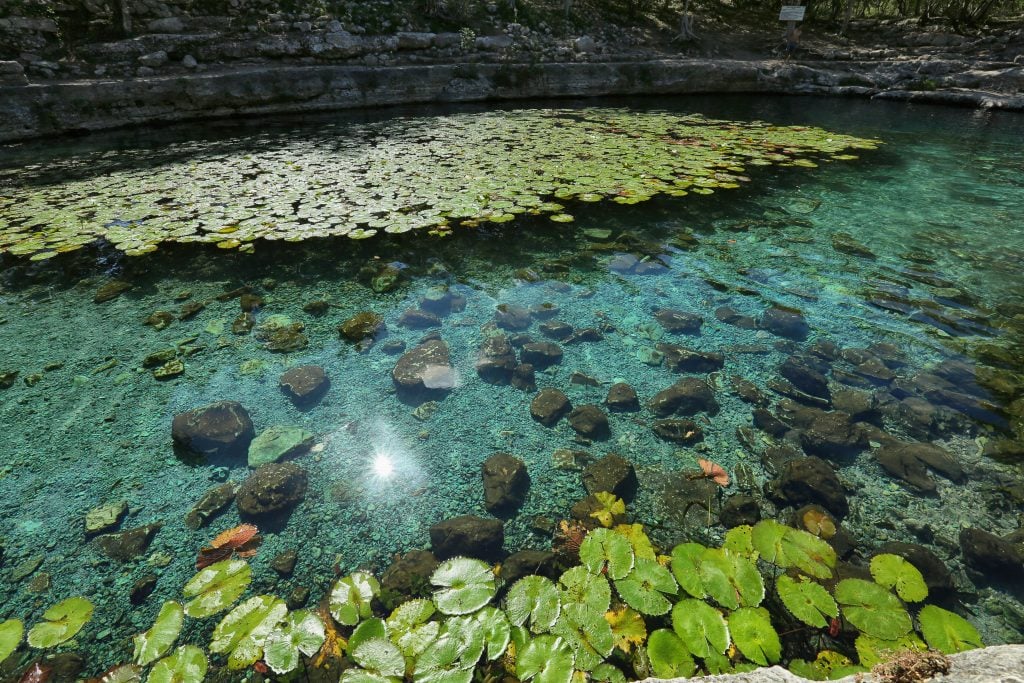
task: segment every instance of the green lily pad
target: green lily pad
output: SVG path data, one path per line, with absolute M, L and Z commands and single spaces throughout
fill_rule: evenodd
M 776 587 L 780 598 L 788 611 L 807 625 L 817 628 L 825 628 L 828 624 L 828 620 L 838 616 L 838 606 L 835 601 L 825 588 L 803 576 L 795 579 L 783 574 L 778 580 Z
M 145 666 L 164 656 L 171 648 L 179 635 L 184 619 L 184 609 L 179 603 L 172 601 L 165 601 L 152 627 L 147 632 L 134 636 L 134 651 L 133 660 L 141 666 Z
M 647 654 L 650 661 L 652 674 L 659 678 L 688 678 L 696 672 L 696 665 L 689 651 L 683 642 L 673 631 L 666 629 L 658 629 L 651 633 L 647 646 Z
M 352 626 L 371 615 L 371 602 L 380 592 L 380 585 L 376 578 L 367 572 L 356 572 L 335 582 L 329 598 L 329 606 L 332 617 L 340 624 Z
M 841 606 L 844 617 L 858 629 L 870 636 L 886 640 L 893 640 L 902 636 L 910 631 L 912 625 L 910 617 L 903 605 L 895 595 L 885 588 L 873 582 L 857 579 L 845 579 L 837 584 L 834 593 L 835 599 Z
M 563 638 L 552 635 L 541 635 L 529 641 L 516 658 L 516 675 L 521 682 L 534 681 L 534 683 L 570 683 L 573 674 L 575 658 L 573 652 Z
M 747 659 L 761 666 L 767 666 L 780 660 L 782 648 L 778 634 L 772 625 L 768 611 L 760 607 L 743 607 L 732 612 L 728 619 L 729 629 L 736 646 Z
M 0 623 L 0 663 L 7 659 L 17 648 L 21 642 L 24 632 L 24 625 L 20 620 L 14 619 L 10 619 Z
M 577 566 L 569 569 L 563 573 L 559 579 L 562 588 L 561 595 L 562 605 L 577 604 L 583 605 L 597 612 L 603 613 L 609 609 L 611 598 L 611 588 L 606 577 L 602 575 L 589 572 L 584 566 Z
M 222 560 L 199 571 L 182 589 L 186 598 L 191 598 L 184 608 L 185 614 L 194 618 L 201 618 L 210 616 L 226 609 L 238 599 L 251 582 L 251 568 L 244 560 Z
M 897 555 L 884 553 L 874 556 L 870 563 L 870 569 L 872 576 L 877 583 L 887 588 L 894 588 L 898 596 L 908 602 L 918 602 L 924 600 L 928 594 L 928 588 L 920 571 L 904 558 Z
M 505 610 L 509 620 L 513 625 L 520 626 L 528 623 L 532 633 L 543 633 L 549 631 L 559 616 L 561 604 L 558 588 L 552 581 L 544 577 L 535 575 L 525 577 L 517 581 L 509 591 L 505 599 Z
M 43 621 L 32 627 L 27 638 L 29 645 L 35 648 L 49 648 L 54 647 L 74 637 L 91 618 L 94 610 L 93 605 L 89 600 L 83 597 L 70 597 L 47 609 L 43 615 Z
M 147 683 L 201 683 L 205 678 L 208 666 L 208 659 L 201 648 L 191 645 L 185 645 L 176 649 L 171 655 L 160 660 L 154 664 L 147 679 Z
M 925 605 L 918 615 L 921 633 L 930 647 L 948 654 L 984 647 L 980 634 L 970 622 L 954 613 L 933 605 Z
M 487 604 L 493 597 L 496 591 L 495 578 L 490 566 L 486 563 L 479 560 L 461 557 L 457 557 L 442 562 L 430 577 L 430 581 L 437 589 L 434 594 L 434 601 L 439 611 L 445 614 L 456 615 L 472 613 Z
M 634 553 L 631 545 L 625 537 L 608 529 L 598 528 L 588 533 L 581 544 L 579 554 L 582 563 L 592 574 L 602 574 L 606 573 L 609 578 L 615 580 L 625 578 L 633 568 L 634 558 Z
M 307 610 L 300 610 L 290 614 L 268 635 L 264 644 L 264 659 L 268 667 L 277 674 L 285 674 L 298 668 L 301 654 L 311 657 L 320 649 L 325 640 L 325 629 L 323 621 L 315 614 Z
M 228 668 L 233 669 L 242 669 L 250 666 L 263 657 L 263 649 L 268 637 L 285 617 L 288 610 L 283 600 L 268 595 L 260 595 L 248 599 L 230 611 L 214 629 L 209 648 L 211 652 L 228 654 Z
M 721 654 L 725 652 L 729 644 L 729 630 L 726 620 L 720 612 L 703 601 L 689 598 L 676 603 L 672 610 L 672 624 L 675 632 L 693 655 L 706 659 L 713 653 Z
M 633 569 L 625 578 L 615 581 L 615 587 L 625 603 L 642 614 L 659 615 L 667 613 L 671 608 L 671 603 L 667 596 L 676 594 L 677 586 L 671 572 L 654 560 L 637 558 Z

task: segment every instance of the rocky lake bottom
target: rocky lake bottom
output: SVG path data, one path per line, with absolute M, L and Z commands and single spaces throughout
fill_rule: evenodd
M 408 591 L 441 557 L 474 554 L 522 575 L 553 561 L 547 554 L 563 520 L 589 519 L 595 491 L 613 490 L 661 549 L 689 540 L 717 545 L 728 527 L 770 518 L 799 525 L 829 519 L 831 544 L 852 573 L 882 547 L 918 565 L 938 601 L 972 621 L 989 645 L 1024 639 L 1024 354 L 1024 119 L 1008 114 L 841 100 L 717 97 L 617 102 L 613 105 L 823 128 L 882 141 L 880 147 L 818 168 L 752 168 L 750 184 L 704 196 L 658 197 L 636 204 L 575 202 L 568 224 L 533 215 L 438 235 L 421 234 L 258 243 L 252 254 L 181 243 L 131 258 L 101 244 L 38 263 L 0 255 L 0 619 L 37 620 L 46 607 L 70 595 L 89 595 L 98 615 L 73 643 L 90 675 L 131 657 L 130 636 L 149 627 L 163 600 L 178 599 L 201 547 L 226 528 L 253 521 L 264 539 L 251 563 L 254 590 L 314 606 L 338 575 L 368 568 L 396 593 Z M 327 122 L 343 130 L 356 113 L 330 117 L 232 121 L 0 149 L 0 178 L 16 185 L 18 167 L 52 164 L 88 175 L 80 160 L 101 150 L 128 166 L 136 152 L 187 141 L 193 155 L 245 155 L 269 144 L 316 154 L 304 141 Z M 732 480 L 724 489 L 699 473 L 698 457 L 722 465 Z M 184 640 L 202 642 L 213 624 L 189 622 Z

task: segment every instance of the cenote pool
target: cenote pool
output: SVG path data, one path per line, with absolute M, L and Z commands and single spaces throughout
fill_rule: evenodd
M 132 636 L 150 628 L 166 601 L 189 603 L 182 590 L 203 563 L 252 574 L 235 597 L 252 610 L 246 631 L 217 626 L 235 600 L 204 617 L 186 616 L 176 642 L 210 650 L 209 679 L 275 676 L 284 646 L 263 664 L 267 634 L 285 628 L 282 603 L 317 614 L 304 677 L 337 680 L 342 664 L 328 656 L 362 619 L 360 642 L 385 641 L 383 661 L 352 647 L 347 681 L 461 681 L 476 674 L 490 680 L 505 665 L 522 680 L 568 681 L 574 669 L 608 681 L 799 660 L 829 649 L 869 666 L 887 649 L 936 642 L 1000 644 L 1024 639 L 1024 478 L 1024 117 L 1000 113 L 842 100 L 716 96 L 347 113 L 304 118 L 246 119 L 0 147 L 0 621 L 20 620 L 27 634 L 62 599 L 83 595 L 93 606 L 91 621 L 53 614 L 50 632 L 12 641 L 0 677 L 13 679 L 44 654 L 59 676 L 95 676 L 117 664 L 158 659 L 133 650 Z M 967 619 L 977 635 L 953 620 L 925 626 L 915 582 L 895 560 L 870 563 L 878 553 L 903 557 L 922 572 L 929 603 Z M 732 636 L 693 645 L 677 604 L 729 624 Z M 432 597 L 440 611 L 423 624 L 374 621 L 405 600 Z M 777 586 L 820 579 L 826 599 L 802 617 Z M 366 606 L 356 597 L 369 583 L 335 584 L 353 572 L 371 572 L 383 585 Z M 430 549 L 441 559 L 469 555 L 493 565 L 446 563 L 456 587 L 442 587 Z M 764 599 L 743 580 L 740 566 L 760 568 Z M 814 535 L 791 537 L 759 520 L 776 520 Z M 818 662 L 799 671 L 823 675 L 833 670 Z M 547 575 L 508 592 L 515 579 Z M 455 640 L 446 660 L 436 643 Z

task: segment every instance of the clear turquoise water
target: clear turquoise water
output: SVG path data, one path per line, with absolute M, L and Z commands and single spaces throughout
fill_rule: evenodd
M 317 436 L 315 450 L 297 460 L 311 475 L 305 502 L 270 531 L 254 563 L 254 591 L 283 595 L 303 584 L 317 600 L 339 570 L 386 569 L 394 554 L 428 546 L 428 526 L 457 514 L 484 514 L 480 462 L 498 450 L 524 459 L 533 480 L 527 503 L 506 525 L 506 550 L 548 546 L 551 540 L 531 528 L 536 516 L 561 519 L 584 493 L 578 473 L 552 467 L 554 449 L 580 447 L 597 456 L 616 451 L 636 464 L 641 488 L 630 510 L 666 547 L 685 538 L 716 540 L 723 529 L 672 508 L 674 473 L 693 466 L 696 457 L 710 457 L 734 472 L 741 463 L 753 472 L 755 493 L 771 474 L 737 437 L 737 428 L 751 425 L 751 409 L 729 390 L 728 376 L 740 375 L 765 388 L 789 353 L 827 338 L 848 349 L 885 341 L 900 347 L 909 361 L 901 376 L 950 358 L 974 359 L 983 343 L 1011 349 L 1020 373 L 1024 307 L 1024 118 L 996 113 L 840 100 L 716 97 L 613 103 L 700 113 L 715 117 L 806 124 L 884 141 L 884 146 L 854 162 L 752 173 L 750 186 L 706 197 L 664 198 L 633 206 L 580 205 L 569 227 L 535 218 L 442 239 L 411 235 L 359 242 L 344 239 L 260 246 L 253 256 L 171 246 L 147 257 L 126 258 L 102 247 L 41 266 L 7 258 L 0 273 L 0 372 L 19 370 L 15 385 L 0 392 L 0 532 L 3 548 L 0 618 L 36 619 L 45 607 L 68 595 L 91 595 L 101 614 L 77 641 L 94 671 L 130 657 L 130 635 L 149 626 L 162 600 L 175 599 L 192 572 L 196 551 L 217 531 L 240 523 L 233 507 L 198 532 L 186 528 L 181 519 L 203 492 L 225 478 L 240 482 L 249 472 L 244 459 L 227 467 L 184 463 L 170 449 L 171 416 L 217 400 L 238 400 L 249 410 L 257 431 L 278 424 L 302 426 Z M 582 447 L 565 421 L 549 430 L 530 419 L 531 393 L 481 382 L 473 369 L 478 347 L 497 304 L 533 305 L 547 301 L 561 307 L 559 318 L 578 328 L 613 325 L 601 342 L 565 345 L 563 362 L 537 374 L 537 385 L 562 388 L 574 404 L 601 403 L 611 382 L 628 381 L 644 399 L 678 379 L 674 372 L 640 362 L 643 351 L 664 340 L 727 355 L 716 385 L 721 411 L 704 424 L 705 439 L 698 447 L 678 447 L 654 437 L 648 412 L 611 414 L 611 439 Z M 889 540 L 921 542 L 948 563 L 966 611 L 991 643 L 1021 640 L 1024 609 L 1006 585 L 966 572 L 956 540 L 963 525 L 1005 534 L 1019 528 L 1020 506 L 1005 491 L 1021 484 L 1020 468 L 982 456 L 984 441 L 1000 434 L 975 423 L 961 433 L 935 437 L 970 473 L 963 485 L 938 478 L 938 496 L 917 496 L 886 475 L 865 451 L 839 468 L 852 504 L 845 524 L 864 553 Z M 267 143 L 308 150 L 325 122 L 352 122 L 421 110 L 307 119 L 249 120 L 123 133 L 0 149 L 5 182 L 20 182 L 12 169 L 33 164 L 32 182 L 57 183 L 68 174 L 96 172 L 83 160 L 104 149 L 107 163 L 130 164 L 174 141 L 187 154 L 238 154 Z M 337 337 L 338 323 L 369 308 L 385 316 L 389 337 L 413 345 L 426 333 L 397 326 L 399 315 L 440 283 L 466 296 L 467 308 L 444 319 L 441 329 L 461 381 L 426 421 L 395 396 L 390 374 L 397 358 L 375 347 L 361 354 Z M 83 514 L 98 503 L 127 500 L 126 529 L 156 521 L 165 523 L 144 556 L 123 564 L 106 559 L 83 535 Z M 253 337 L 230 334 L 239 301 L 217 302 L 216 295 L 247 283 L 266 300 L 256 319 L 280 314 L 305 323 L 309 347 L 291 354 L 271 354 Z M 720 323 L 713 312 L 723 305 L 756 317 L 773 303 L 801 309 L 813 332 L 802 344 Z M 311 363 L 325 367 L 333 387 L 315 408 L 299 412 L 276 386 L 282 370 Z M 617 272 L 610 266 L 617 253 L 592 249 L 603 229 L 665 265 L 649 276 Z M 160 383 L 140 367 L 143 356 L 186 341 L 197 350 L 179 378 Z M 672 339 L 655 324 L 651 311 L 664 307 L 693 311 L 705 319 L 701 336 Z M 209 303 L 199 315 L 157 332 L 142 323 L 155 310 L 178 311 L 182 293 Z M 374 294 L 359 269 L 375 262 L 397 263 L 405 275 L 397 291 Z M 881 290 L 896 288 L 909 300 L 936 306 L 929 317 L 893 313 L 868 303 Z M 142 607 L 131 607 L 126 594 L 139 576 L 158 573 L 157 590 Z M 270 559 L 289 547 L 300 550 L 295 575 L 283 580 L 269 568 Z M 132 290 L 103 305 L 91 298 L 111 276 L 132 283 Z M 847 233 L 870 248 L 876 258 L 845 254 L 832 247 L 836 233 Z M 390 452 L 400 475 L 382 481 L 371 469 L 375 453 Z M 36 573 L 14 583 L 11 568 L 41 555 Z M 573 371 L 597 377 L 600 388 L 570 384 Z M 302 311 L 314 299 L 332 303 L 322 317 Z M 34 593 L 28 584 L 43 571 L 51 577 L 47 590 Z M 887 418 L 884 429 L 906 439 L 905 426 Z M 679 250 L 680 234 L 696 237 L 696 248 Z

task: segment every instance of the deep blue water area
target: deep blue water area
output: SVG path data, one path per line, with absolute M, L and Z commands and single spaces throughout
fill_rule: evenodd
M 704 114 L 725 119 L 811 125 L 884 142 L 878 150 L 816 168 L 751 169 L 752 183 L 708 196 L 664 197 L 636 205 L 580 204 L 570 225 L 535 216 L 443 237 L 412 234 L 358 241 L 341 238 L 258 245 L 253 255 L 182 244 L 130 259 L 100 245 L 39 264 L 4 256 L 0 272 L 0 373 L 19 373 L 0 395 L 0 617 L 35 621 L 46 607 L 69 595 L 87 595 L 97 604 L 97 617 L 75 641 L 94 671 L 131 657 L 130 635 L 148 627 L 163 600 L 179 599 L 201 545 L 241 520 L 233 505 L 196 531 L 182 520 L 203 493 L 225 481 L 240 483 L 251 473 L 244 457 L 198 463 L 175 454 L 170 440 L 173 415 L 225 399 L 245 406 L 258 433 L 273 425 L 299 426 L 314 434 L 314 448 L 294 459 L 310 476 L 305 498 L 287 515 L 261 525 L 265 539 L 253 565 L 255 593 L 286 595 L 296 586 L 308 587 L 314 604 L 338 574 L 362 568 L 383 572 L 396 554 L 429 546 L 429 526 L 463 513 L 490 517 L 483 504 L 480 463 L 497 451 L 525 460 L 532 484 L 524 506 L 505 520 L 506 551 L 550 547 L 549 526 L 586 495 L 579 470 L 559 468 L 551 456 L 558 449 L 620 454 L 635 465 L 640 487 L 628 510 L 665 549 L 684 539 L 719 542 L 718 506 L 737 493 L 755 497 L 764 516 L 785 518 L 792 508 L 763 492 L 789 459 L 800 456 L 811 414 L 779 390 L 780 367 L 792 356 L 822 361 L 832 394 L 864 409 L 855 422 L 866 436 L 851 452 L 830 457 L 845 488 L 850 512 L 839 521 L 850 542 L 845 559 L 857 564 L 886 542 L 919 543 L 947 565 L 955 588 L 948 602 L 973 621 L 990 644 L 1024 639 L 1021 575 L 966 559 L 959 538 L 964 527 L 1006 535 L 1020 530 L 1024 488 L 1020 467 L 1024 436 L 1024 117 L 984 111 L 814 98 L 703 97 L 594 103 Z M 651 411 L 610 412 L 610 437 L 587 444 L 564 419 L 551 429 L 530 418 L 534 391 L 482 382 L 475 365 L 501 306 L 558 306 L 557 321 L 600 331 L 601 340 L 562 344 L 562 361 L 536 373 L 536 387 L 562 389 L 574 405 L 602 404 L 612 383 L 628 382 L 643 403 L 684 376 L 707 377 L 721 410 L 693 416 L 704 440 L 683 446 L 656 436 Z M 197 154 L 240 154 L 259 145 L 298 145 L 325 124 L 440 113 L 436 108 L 320 117 L 237 121 L 122 132 L 0 149 L 3 173 L 31 164 L 39 187 L 96 170 L 75 161 L 105 149 L 108 163 L 132 165 L 135 150 L 185 149 Z M 416 415 L 421 400 L 397 394 L 391 372 L 399 358 L 393 341 L 411 349 L 434 329 L 449 345 L 455 385 Z M 935 492 L 923 493 L 885 471 L 874 456 L 887 439 L 938 444 L 966 473 L 960 482 L 931 471 Z M 145 552 L 125 562 L 111 560 L 84 534 L 84 514 L 98 505 L 124 500 L 129 507 L 120 529 L 163 523 Z M 244 285 L 261 298 L 254 323 L 279 315 L 303 324 L 309 346 L 289 353 L 271 353 L 254 334 L 233 334 L 240 299 L 217 296 Z M 300 411 L 279 388 L 281 373 L 310 363 L 324 367 L 331 386 L 319 403 Z M 443 287 L 466 300 L 435 328 L 407 329 L 398 323 L 403 313 Z M 724 355 L 723 369 L 681 374 L 653 361 L 660 342 Z M 338 324 L 368 309 L 383 316 L 387 331 L 365 350 L 339 338 Z M 789 422 L 785 436 L 754 428 L 751 406 L 734 389 L 736 375 L 753 383 L 766 398 L 767 411 Z M 720 463 L 733 475 L 733 485 L 707 502 L 686 475 L 701 457 Z M 801 340 L 742 323 L 776 306 L 801 313 L 810 330 Z M 653 316 L 661 308 L 690 312 L 703 318 L 699 334 L 670 334 Z M 146 355 L 176 348 L 185 372 L 160 382 L 142 364 Z M 155 592 L 139 607 L 129 603 L 130 587 L 147 573 L 158 576 Z M 288 548 L 299 551 L 295 572 L 284 579 L 269 562 Z M 97 290 L 113 279 L 131 287 L 109 301 L 94 303 Z M 400 275 L 393 290 L 374 292 L 373 278 L 389 268 Z M 176 314 L 165 330 L 143 324 L 157 310 Z M 191 318 L 176 318 L 190 301 L 207 304 Z M 373 469 L 382 454 L 395 465 L 390 477 Z M 521 333 L 546 342 L 536 318 Z

